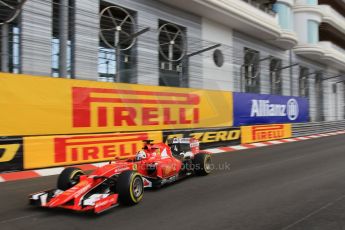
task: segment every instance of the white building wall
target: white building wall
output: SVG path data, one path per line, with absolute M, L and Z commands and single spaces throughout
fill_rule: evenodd
M 342 84 L 336 84 L 337 81 L 328 81 L 326 87 L 325 92 L 327 99 L 324 104 L 325 110 L 326 120 L 331 121 L 344 119 L 344 85 Z M 336 88 L 336 92 L 332 91 L 334 86 Z
M 343 85 L 341 84 L 336 84 L 336 91 L 337 91 L 335 95 L 335 120 L 341 120 L 343 116 L 343 102 L 344 104 L 343 97 Z
M 216 43 L 221 43 L 222 47 L 216 48 L 222 51 L 224 58 L 224 63 L 222 67 L 217 67 L 213 59 L 213 54 L 214 50 L 203 53 L 202 57 L 203 61 L 202 74 L 203 88 L 208 89 L 218 90 L 233 91 L 233 63 L 232 48 L 233 44 L 232 35 L 232 29 L 210 20 L 203 17 L 202 22 L 202 40 L 210 41 Z
M 334 92 L 333 89 L 333 84 L 337 81 L 339 81 L 336 79 L 332 79 L 328 80 L 323 81 L 323 90 L 324 88 L 323 95 L 324 99 L 323 104 L 324 113 L 326 122 L 327 121 L 332 121 L 337 119 L 337 96 L 338 92 Z M 339 75 L 339 74 L 340 73 L 333 68 L 329 67 L 325 71 L 329 74 L 326 76 L 323 77 L 326 78 Z
M 99 19 L 98 15 L 99 11 L 99 2 L 92 0 L 75 0 L 75 43 L 74 47 L 75 51 L 75 60 L 74 64 L 75 74 L 75 78 L 80 79 L 92 80 L 96 81 L 98 78 L 98 57 L 99 35 Z
M 321 15 L 318 14 L 313 12 L 295 12 L 294 23 L 294 28 L 297 35 L 298 36 L 299 44 L 304 44 L 308 43 L 308 20 L 312 20 L 317 22 L 320 23 L 321 21 Z
M 51 76 L 52 50 L 52 4 L 51 0 L 37 0 L 35 1 L 27 1 L 24 6 L 22 14 L 22 22 L 21 26 L 22 30 L 21 35 L 21 49 L 22 55 L 21 59 L 22 63 L 22 73 L 27 74 L 46 76 Z
M 323 96 L 324 100 L 323 101 L 323 105 L 325 121 L 330 121 L 334 120 L 335 112 L 335 95 L 332 88 L 333 83 L 329 81 L 325 81 L 323 84 Z
M 308 96 L 309 102 L 309 112 L 310 120 L 312 121 L 316 121 L 318 117 L 317 112 L 316 92 L 315 87 L 315 77 L 312 77 L 308 79 L 309 91 L 309 98 Z
M 338 91 L 337 98 L 337 108 L 338 108 L 337 112 L 338 116 L 338 120 L 343 120 L 345 117 L 345 87 L 344 83 L 340 83 L 342 84 L 337 84 L 337 93 Z

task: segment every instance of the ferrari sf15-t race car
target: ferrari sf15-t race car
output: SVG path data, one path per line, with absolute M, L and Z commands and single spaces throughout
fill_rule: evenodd
M 158 188 L 165 184 L 193 175 L 208 175 L 211 171 L 211 158 L 210 154 L 199 150 L 199 143 L 196 139 L 190 138 L 174 138 L 167 140 L 167 143 L 154 143 L 150 140 L 144 141 L 144 147 L 133 158 L 125 160 L 115 160 L 104 166 L 100 167 L 88 175 L 79 168 L 71 167 L 65 168 L 58 177 L 57 188 L 34 193 L 29 196 L 30 204 L 48 208 L 63 208 L 78 211 L 92 211 L 96 213 L 100 213 L 120 204 L 129 205 L 134 205 L 140 202 L 143 198 L 144 188 Z

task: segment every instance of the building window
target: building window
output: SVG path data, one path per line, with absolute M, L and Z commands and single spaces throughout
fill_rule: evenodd
M 10 28 L 12 35 L 10 35 L 10 60 L 9 64 L 10 68 L 9 67 L 9 72 L 14 73 L 19 73 L 21 72 L 20 53 L 20 47 L 21 31 L 20 27 L 16 24 L 13 24 Z
M 260 59 L 259 61 L 260 56 L 259 52 L 255 50 L 248 48 L 244 47 L 244 63 L 241 68 L 241 76 L 242 88 L 245 92 L 256 93 L 260 93 Z
M 309 95 L 309 88 L 308 90 L 309 84 L 308 85 L 309 77 L 308 79 L 309 74 L 309 69 L 305 67 L 300 67 L 299 78 L 299 96 L 306 97 L 310 96 Z
M 22 8 L 23 1 L 0 1 L 0 55 L 0 71 L 4 72 L 19 73 L 21 72 L 21 50 L 20 48 L 21 40 L 20 15 Z
M 281 71 L 282 63 L 282 59 L 272 58 L 270 62 L 270 80 L 271 90 L 271 94 L 281 95 L 282 93 L 282 69 Z
M 312 20 L 308 20 L 308 43 L 311 44 L 315 44 L 319 42 L 319 23 L 316 21 Z
M 283 29 L 292 31 L 293 29 L 293 14 L 290 6 L 286 4 L 282 3 L 276 3 L 273 8 L 274 12 L 275 12 L 279 15 L 278 16 L 279 23 L 282 28 Z
M 20 45 L 21 35 L 21 30 L 17 23 L 11 23 L 4 26 L 0 29 L 5 31 L 1 31 L 2 35 L 0 41 L 1 45 L 0 52 L 1 59 L 0 57 L 0 70 L 3 72 L 16 73 L 20 73 L 21 71 Z
M 159 85 L 164 86 L 184 87 L 188 87 L 188 60 L 185 59 L 186 49 L 187 51 L 186 40 L 186 28 L 176 24 L 162 20 L 159 20 L 159 63 L 160 67 L 159 76 Z
M 74 21 L 75 5 L 74 0 L 60 1 L 62 0 L 53 0 L 52 13 L 53 11 L 52 24 L 52 71 L 51 75 L 54 77 L 63 77 L 72 78 L 74 77 L 73 64 L 74 62 L 72 57 L 73 53 L 74 39 Z M 61 18 L 65 18 L 62 21 Z M 67 4 L 69 5 L 62 5 Z
M 99 81 L 115 82 L 132 83 L 136 83 L 137 58 L 136 55 L 136 38 L 132 36 L 136 31 L 136 12 L 122 7 L 111 4 L 105 1 L 101 1 L 100 10 L 100 37 L 99 41 L 98 64 Z

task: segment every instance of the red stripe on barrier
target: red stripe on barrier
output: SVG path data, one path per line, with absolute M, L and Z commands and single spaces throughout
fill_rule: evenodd
M 264 144 L 267 145 L 273 145 L 273 143 L 267 142 L 259 142 Z
M 226 152 L 234 151 L 236 150 L 230 147 L 219 147 L 216 149 L 218 149 L 222 150 Z
M 256 148 L 257 146 L 249 144 L 241 144 L 241 146 L 248 148 Z
M 1 177 L 6 181 L 10 181 L 26 179 L 31 178 L 39 177 L 40 175 L 37 173 L 33 171 L 23 171 L 21 172 L 15 172 L 11 173 L 1 174 Z
M 285 143 L 292 142 L 285 139 L 280 139 L 282 140 L 278 140 Z

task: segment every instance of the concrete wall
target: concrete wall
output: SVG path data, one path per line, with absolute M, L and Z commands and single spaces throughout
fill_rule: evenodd
M 22 17 L 21 26 L 22 29 L 21 34 L 21 65 L 22 73 L 27 74 L 39 75 L 44 76 L 51 76 L 52 50 L 51 46 L 52 34 L 52 6 L 51 0 L 36 0 L 34 1 L 27 1 L 24 6 L 22 13 Z
M 218 49 L 222 51 L 224 58 L 224 63 L 222 67 L 217 67 L 213 59 L 213 54 L 214 50 L 208 51 L 202 55 L 203 59 L 203 72 L 202 76 L 203 84 L 203 88 L 208 89 L 221 90 L 232 91 L 234 83 L 233 80 L 233 63 L 232 65 L 233 57 L 233 52 L 232 29 L 210 20 L 203 17 L 202 24 L 202 39 L 204 40 L 222 44 Z
M 99 26 L 99 20 L 98 15 L 99 9 L 99 5 L 98 1 L 90 0 L 75 0 L 75 27 L 74 36 L 75 42 L 74 46 L 75 52 L 74 62 L 75 74 L 75 78 L 80 79 L 93 80 L 97 80 L 98 76 L 98 52 L 99 34 L 98 30 Z
M 294 15 L 294 29 L 298 37 L 299 43 L 300 44 L 307 44 L 308 42 L 308 21 L 310 20 L 315 21 L 319 23 L 321 22 L 321 15 L 317 13 L 311 12 L 295 12 Z

